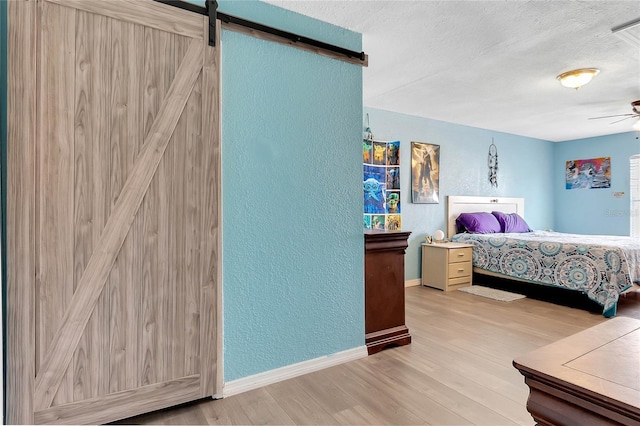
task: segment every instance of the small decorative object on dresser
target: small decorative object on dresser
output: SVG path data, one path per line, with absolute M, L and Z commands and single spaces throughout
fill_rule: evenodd
M 449 291 L 472 285 L 472 245 L 459 243 L 446 242 L 444 243 L 422 244 L 422 285 L 428 286 L 440 289 L 445 291 Z

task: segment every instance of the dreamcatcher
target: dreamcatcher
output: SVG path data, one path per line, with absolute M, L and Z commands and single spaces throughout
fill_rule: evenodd
M 492 187 L 498 187 L 497 175 L 498 167 L 498 157 L 497 148 L 493 142 L 493 137 L 492 142 L 489 148 L 488 157 L 488 163 L 489 173 L 488 171 L 489 182 Z

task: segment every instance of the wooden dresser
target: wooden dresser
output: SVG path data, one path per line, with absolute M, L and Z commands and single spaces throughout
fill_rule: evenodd
M 422 244 L 422 285 L 433 287 L 446 291 L 449 291 L 472 285 L 472 245 L 452 242 L 424 244 Z
M 541 425 L 640 425 L 640 320 L 626 317 L 616 317 L 576 334 L 516 358 L 512 363 L 523 375 L 530 391 L 526 407 L 536 422 Z
M 380 351 L 390 345 L 405 345 L 411 343 L 411 337 L 405 323 L 405 292 L 404 257 L 410 232 L 402 231 L 364 231 L 365 248 L 365 339 L 369 355 Z

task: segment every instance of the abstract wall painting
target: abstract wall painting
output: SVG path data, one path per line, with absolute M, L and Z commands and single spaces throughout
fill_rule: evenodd
M 566 177 L 566 189 L 598 189 L 611 187 L 611 157 L 602 157 L 598 158 L 566 161 L 565 175 Z
M 426 143 L 416 142 L 411 142 L 411 190 L 413 203 L 439 203 L 439 172 L 440 146 Z
M 363 140 L 363 169 L 364 229 L 387 230 L 401 230 L 401 222 L 400 145 L 400 141 L 379 141 Z

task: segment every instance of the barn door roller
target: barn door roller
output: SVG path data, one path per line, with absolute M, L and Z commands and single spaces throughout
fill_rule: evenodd
M 209 17 L 209 35 L 208 44 L 214 47 L 216 43 L 215 36 L 217 13 L 218 4 L 216 0 L 205 0 L 205 7 L 200 6 L 190 2 L 181 0 L 155 0 L 155 1 L 203 15 Z
M 217 12 L 218 4 L 216 0 L 206 0 L 206 6 L 207 12 L 209 19 L 209 40 L 208 42 L 209 46 L 215 46 L 216 44 L 215 35 L 216 37 L 216 24 Z

